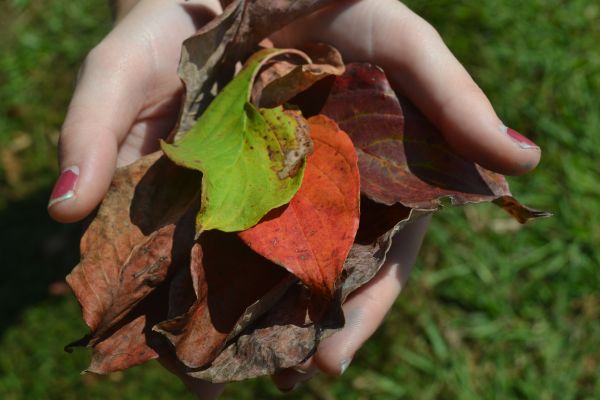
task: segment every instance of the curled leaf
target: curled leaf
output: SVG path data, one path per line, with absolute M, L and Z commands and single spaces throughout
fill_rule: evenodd
M 321 42 L 304 46 L 301 50 L 306 54 L 306 58 L 298 57 L 288 57 L 282 60 L 275 58 L 268 63 L 258 76 L 253 88 L 252 98 L 254 103 L 262 107 L 268 108 L 283 104 L 326 77 L 341 75 L 345 69 L 340 53 L 334 48 Z
M 170 351 L 165 340 L 157 333 L 152 331 L 152 326 L 166 317 L 167 309 L 167 295 L 168 285 L 163 285 L 139 303 L 134 309 L 93 345 L 91 363 L 85 371 L 100 374 L 104 374 L 122 370 L 162 356 Z
M 187 88 L 178 125 L 172 135 L 173 139 L 180 139 L 194 124 L 196 120 L 208 106 L 214 94 L 212 90 L 215 85 L 222 87 L 222 83 L 228 81 L 233 74 L 235 63 L 242 60 L 261 40 L 296 19 L 332 2 L 334 0 L 279 0 L 275 2 L 268 0 L 227 0 L 223 13 L 207 24 L 196 35 L 184 41 L 179 69 L 179 75 Z

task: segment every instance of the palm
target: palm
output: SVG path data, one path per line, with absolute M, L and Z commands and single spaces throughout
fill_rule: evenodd
M 166 13 L 164 7 L 144 11 L 143 19 L 152 19 L 152 24 L 144 24 L 141 29 L 135 14 L 129 17 L 116 27 L 111 35 L 122 37 L 127 36 L 127 40 L 119 40 L 120 52 L 127 55 L 127 63 L 133 67 L 128 72 L 131 80 L 138 87 L 132 93 L 132 99 L 137 109 L 137 114 L 128 131 L 122 139 L 118 155 L 118 165 L 129 164 L 143 155 L 156 150 L 158 145 L 158 138 L 163 137 L 171 130 L 177 119 L 183 85 L 176 73 L 179 60 L 182 41 L 193 34 L 200 26 L 212 18 L 213 14 L 202 8 L 188 9 L 174 2 Z M 135 31 L 135 37 L 128 36 L 130 31 Z

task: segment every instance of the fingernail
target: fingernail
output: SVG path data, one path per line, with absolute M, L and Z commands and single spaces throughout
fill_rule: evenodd
M 48 204 L 48 208 L 60 202 L 67 200 L 71 198 L 75 195 L 74 189 L 76 184 L 79 177 L 80 172 L 78 166 L 72 166 L 63 170 L 54 187 Z
M 342 375 L 347 369 L 351 363 L 352 360 L 350 359 L 346 359 L 348 360 L 343 360 L 340 364 L 340 375 Z
M 501 130 L 505 133 L 519 145 L 523 149 L 538 149 L 539 151 L 539 146 L 531 140 L 521 134 L 513 129 L 502 125 Z

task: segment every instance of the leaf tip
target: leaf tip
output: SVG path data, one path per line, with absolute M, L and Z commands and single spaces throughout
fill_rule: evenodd
M 520 223 L 523 224 L 535 219 L 546 218 L 552 217 L 553 213 L 528 207 L 522 204 L 513 197 L 511 196 L 502 196 L 492 201 L 493 203 L 499 206 L 507 212 Z

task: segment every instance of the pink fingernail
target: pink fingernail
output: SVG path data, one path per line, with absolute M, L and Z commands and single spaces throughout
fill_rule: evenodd
M 79 177 L 80 172 L 78 166 L 72 166 L 63 170 L 54 187 L 48 204 L 48 207 L 71 198 L 75 196 L 75 186 Z
M 501 129 L 523 149 L 539 149 L 539 146 L 531 140 L 513 129 L 503 126 Z

